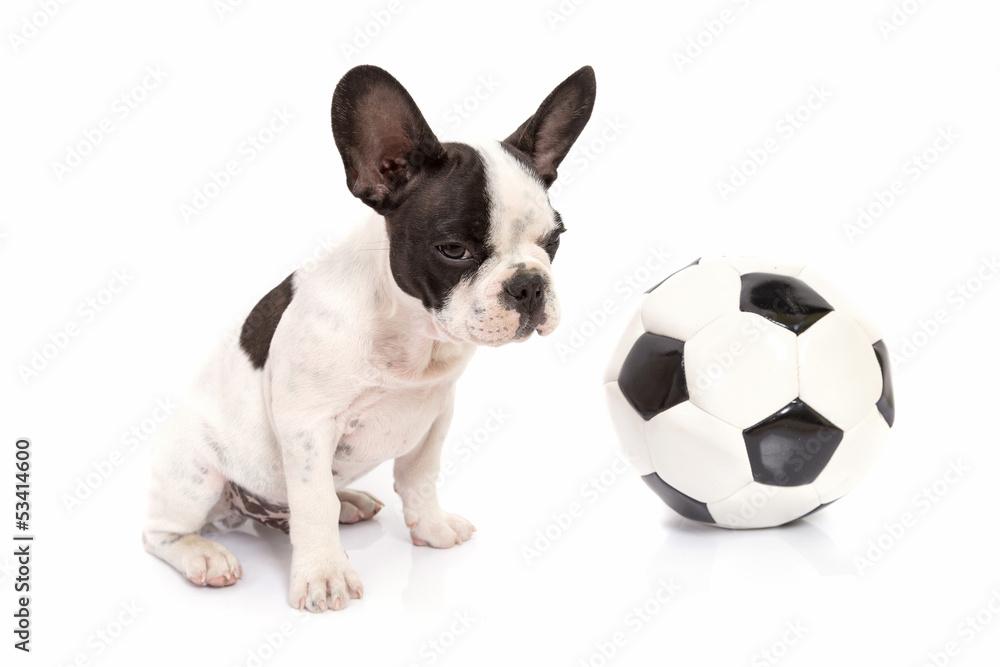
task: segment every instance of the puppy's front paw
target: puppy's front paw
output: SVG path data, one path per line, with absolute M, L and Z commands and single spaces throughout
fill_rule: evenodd
M 430 546 L 436 548 L 448 548 L 469 540 L 476 529 L 472 523 L 459 515 L 442 512 L 437 512 L 430 515 L 423 514 L 413 523 L 409 524 L 413 544 L 417 546 Z
M 294 608 L 307 610 L 311 612 L 321 612 L 328 609 L 339 610 L 346 607 L 350 598 L 359 599 L 363 596 L 363 588 L 360 578 L 348 562 L 346 555 L 313 555 L 299 556 L 293 553 L 293 560 L 289 601 Z

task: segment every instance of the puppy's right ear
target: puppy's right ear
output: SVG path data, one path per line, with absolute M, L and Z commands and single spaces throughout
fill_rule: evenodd
M 363 65 L 351 69 L 339 82 L 333 95 L 331 117 L 333 134 L 344 163 L 348 188 L 357 197 L 381 215 L 398 207 L 418 173 L 443 160 L 444 150 L 411 97 L 399 82 L 385 71 L 375 66 Z
M 552 91 L 535 112 L 510 136 L 503 143 L 527 155 L 547 189 L 557 178 L 557 169 L 584 128 L 591 116 L 596 96 L 596 82 L 594 70 L 586 65 L 571 75 Z

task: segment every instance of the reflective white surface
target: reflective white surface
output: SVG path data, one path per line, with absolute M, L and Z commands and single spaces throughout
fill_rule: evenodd
M 50 3 L 18 0 L 4 4 L 0 270 L 3 300 L 2 447 L 0 609 L 7 620 L 2 665 L 438 665 L 770 665 L 817 667 L 923 665 L 948 650 L 950 667 L 991 665 L 1000 651 L 1000 542 L 996 534 L 998 280 L 990 263 L 1000 246 L 996 185 L 1000 6 L 993 2 L 925 3 L 886 37 L 881 27 L 900 2 L 580 3 L 564 18 L 557 3 L 400 2 L 398 11 L 350 61 L 343 53 L 389 3 L 243 3 L 220 19 L 215 3 L 68 2 L 15 54 L 9 36 Z M 598 106 L 579 150 L 565 160 L 551 198 L 568 226 L 555 266 L 565 316 L 554 336 L 479 354 L 460 384 L 456 418 L 445 452 L 444 506 L 475 521 L 479 531 L 469 543 L 445 552 L 411 546 L 386 466 L 358 484 L 388 503 L 374 522 L 343 528 L 342 538 L 367 589 L 364 601 L 315 617 L 286 606 L 290 545 L 279 532 L 223 536 L 244 565 L 245 580 L 225 590 L 198 589 L 141 549 L 147 434 L 158 429 L 157 404 L 177 404 L 207 354 L 257 300 L 366 213 L 349 194 L 328 126 L 332 87 L 350 64 L 379 63 L 403 82 L 441 138 L 509 135 L 561 79 L 587 62 L 598 72 Z M 791 258 L 818 269 L 876 319 L 895 357 L 899 419 L 885 448 L 856 490 L 805 521 L 777 530 L 725 531 L 680 520 L 620 461 L 602 393 L 602 370 L 642 291 L 697 257 L 729 254 Z M 33 440 L 32 654 L 14 652 L 10 442 L 25 435 Z M 61 181 L 52 168 L 107 117 L 114 129 Z M 179 211 L 234 159 L 241 170 L 186 224 Z M 116 103 L 157 64 L 169 75 L 123 118 Z M 283 107 L 295 118 L 250 160 L 240 149 Z M 26 382 L 16 371 L 71 323 L 78 331 Z M 724 201 L 718 189 L 771 138 L 778 148 Z M 675 61 L 725 9 L 732 19 L 688 65 Z M 875 211 L 895 180 L 904 190 L 857 232 L 859 209 Z M 107 301 L 103 290 L 122 269 L 132 278 Z M 64 499 L 86 494 L 71 511 Z

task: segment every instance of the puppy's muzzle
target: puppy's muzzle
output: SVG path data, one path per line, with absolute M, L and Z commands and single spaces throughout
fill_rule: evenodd
M 540 273 L 529 271 L 519 271 L 504 283 L 501 299 L 508 309 L 518 312 L 520 316 L 520 322 L 514 338 L 519 339 L 529 335 L 546 320 L 545 311 L 546 292 L 549 284 L 548 279 Z

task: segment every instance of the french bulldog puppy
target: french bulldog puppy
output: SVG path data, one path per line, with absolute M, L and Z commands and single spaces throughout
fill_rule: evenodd
M 200 586 L 228 586 L 242 577 L 242 567 L 230 550 L 200 534 L 206 525 L 232 529 L 248 517 L 288 531 L 293 548 L 289 602 L 308 611 L 340 610 L 364 590 L 340 542 L 338 524 L 369 519 L 384 506 L 370 494 L 347 487 L 382 462 L 393 458 L 395 486 L 414 545 L 448 548 L 470 539 L 475 528 L 468 520 L 440 508 L 435 488 L 443 443 L 452 417 L 456 381 L 479 345 L 497 346 L 552 332 L 561 318 L 551 268 L 564 226 L 546 195 L 559 166 L 591 116 L 597 86 L 592 68 L 585 66 L 556 87 L 533 114 L 505 140 L 441 144 L 408 93 L 389 73 L 371 65 L 351 69 L 337 85 L 332 102 L 332 130 L 344 164 L 348 189 L 374 211 L 316 269 L 295 271 L 260 300 L 243 322 L 239 339 L 224 343 L 200 375 L 191 394 L 154 443 L 148 517 L 143 536 L 144 547 Z

